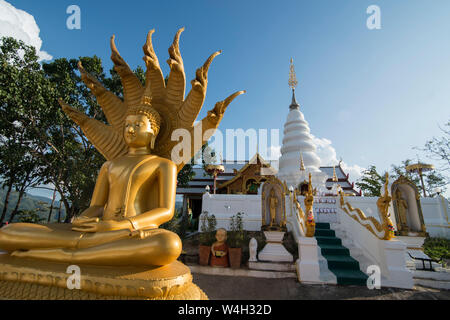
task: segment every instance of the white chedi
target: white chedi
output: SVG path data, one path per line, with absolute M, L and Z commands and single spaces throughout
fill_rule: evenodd
M 296 187 L 305 180 L 308 181 L 309 173 L 312 173 L 312 186 L 320 191 L 325 189 L 325 183 L 328 178 L 328 176 L 320 170 L 321 161 L 317 154 L 317 149 L 310 131 L 309 125 L 300 109 L 300 107 L 296 100 L 294 90 L 293 98 L 289 113 L 284 128 L 284 135 L 283 144 L 281 150 L 282 155 L 279 161 L 279 167 L 278 178 L 286 182 L 288 186 Z M 301 160 L 303 157 L 304 171 L 301 170 L 302 165 Z

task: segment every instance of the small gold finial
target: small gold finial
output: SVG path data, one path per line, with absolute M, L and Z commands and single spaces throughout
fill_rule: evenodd
M 337 174 L 336 173 L 336 168 L 337 167 L 333 166 L 333 182 L 338 182 Z
M 305 168 L 304 162 L 303 155 L 301 152 L 301 166 L 300 170 L 303 171 L 307 170 Z
M 297 87 L 298 83 L 296 75 L 294 63 L 292 57 L 291 59 L 290 71 L 289 80 L 289 86 L 293 91 Z
M 152 106 L 152 97 L 145 95 L 144 95 L 141 100 L 141 104 L 149 106 Z

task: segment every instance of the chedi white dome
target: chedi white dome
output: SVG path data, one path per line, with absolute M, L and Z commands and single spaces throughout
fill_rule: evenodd
M 327 175 L 320 170 L 321 161 L 317 154 L 317 149 L 310 131 L 309 125 L 300 109 L 300 107 L 296 100 L 295 93 L 295 89 L 293 89 L 293 95 L 292 102 L 288 116 L 284 128 L 284 133 L 283 144 L 281 150 L 282 155 L 279 161 L 279 167 L 278 178 L 283 181 L 286 181 L 287 185 L 297 187 L 301 183 L 308 180 L 309 173 L 312 173 L 312 181 L 313 187 L 324 191 Z M 302 172 L 301 168 L 302 166 L 301 159 L 303 159 L 304 169 Z

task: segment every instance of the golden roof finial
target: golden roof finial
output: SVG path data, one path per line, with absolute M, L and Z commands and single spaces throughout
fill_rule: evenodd
M 333 166 L 333 182 L 338 182 L 337 174 L 336 173 L 336 168 L 337 167 Z
M 303 171 L 307 170 L 305 168 L 304 162 L 303 155 L 301 152 L 301 166 L 300 170 Z
M 292 57 L 291 59 L 290 71 L 289 80 L 289 86 L 293 91 L 297 87 L 298 83 L 296 75 L 294 63 Z

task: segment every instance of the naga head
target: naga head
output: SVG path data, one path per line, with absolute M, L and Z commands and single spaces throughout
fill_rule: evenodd
M 71 107 L 61 100 L 60 103 L 65 111 L 81 128 L 86 136 L 107 160 L 113 160 L 128 153 L 129 148 L 148 146 L 153 150 L 152 154 L 168 159 L 172 159 L 172 150 L 180 141 L 172 141 L 172 134 L 175 130 L 182 129 L 187 131 L 192 138 L 195 132 L 202 131 L 200 143 L 192 141 L 190 151 L 187 156 L 182 159 L 181 163 L 176 163 L 179 171 L 183 168 L 210 138 L 218 127 L 229 104 L 245 91 L 236 92 L 226 99 L 217 103 L 214 107 L 202 121 L 196 122 L 205 100 L 208 83 L 208 73 L 213 60 L 222 52 L 214 52 L 206 61 L 204 65 L 197 70 L 191 91 L 186 95 L 185 90 L 186 81 L 183 61 L 180 50 L 180 36 L 184 28 L 177 32 L 172 45 L 169 49 L 169 57 L 168 64 L 171 69 L 166 82 L 152 43 L 153 29 L 148 34 L 147 39 L 143 48 L 146 67 L 146 74 L 145 85 L 140 81 L 119 53 L 115 44 L 115 36 L 111 38 L 110 44 L 112 53 L 111 57 L 116 71 L 120 76 L 123 88 L 123 98 L 109 91 L 94 77 L 87 72 L 79 62 L 80 77 L 95 96 L 108 121 L 108 125 L 88 117 L 83 113 Z

